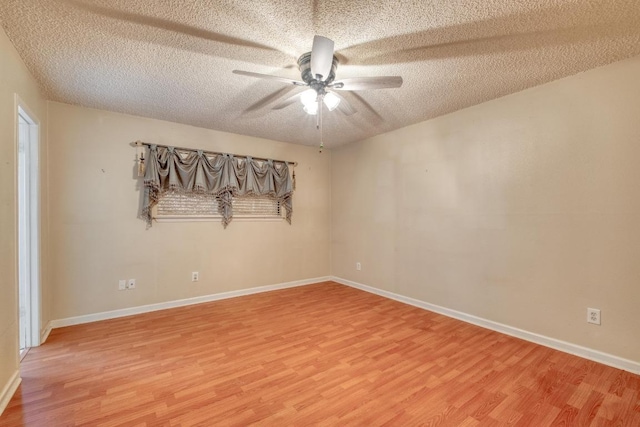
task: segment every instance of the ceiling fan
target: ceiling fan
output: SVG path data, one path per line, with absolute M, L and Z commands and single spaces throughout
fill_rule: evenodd
M 335 81 L 335 73 L 339 62 L 334 53 L 334 42 L 326 37 L 315 35 L 311 52 L 304 53 L 297 61 L 302 81 L 266 74 L 237 70 L 233 70 L 233 73 L 246 76 L 272 80 L 301 87 L 310 87 L 305 91 L 289 96 L 274 106 L 276 110 L 284 108 L 295 103 L 298 99 L 302 102 L 304 111 L 312 115 L 317 115 L 317 127 L 321 132 L 321 142 L 320 149 L 323 149 L 322 134 L 322 104 L 326 106 L 329 111 L 336 109 L 347 115 L 353 115 L 356 111 L 345 98 L 333 91 L 353 91 L 401 87 L 403 81 L 401 76 L 388 76 L 349 78 Z

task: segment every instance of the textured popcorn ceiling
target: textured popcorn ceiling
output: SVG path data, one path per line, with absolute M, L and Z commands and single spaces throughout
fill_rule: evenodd
M 504 0 L 306 1 L 274 0 L 270 1 L 86 0 L 1 0 L 0 23 L 50 100 L 184 123 L 219 130 L 308 145 L 320 143 L 314 117 L 306 115 L 298 103 L 281 110 L 270 110 L 277 98 L 301 89 L 230 73 L 237 69 L 300 79 L 295 60 L 310 49 L 315 33 L 334 39 L 340 63 L 336 79 L 366 76 L 399 75 L 405 80 L 402 88 L 342 93 L 359 112 L 349 118 L 336 111 L 325 115 L 324 146 L 331 147 L 382 133 L 608 63 L 640 54 L 640 0 Z

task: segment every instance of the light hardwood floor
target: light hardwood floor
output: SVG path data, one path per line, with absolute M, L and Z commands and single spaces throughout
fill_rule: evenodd
M 341 285 L 331 282 L 53 330 L 46 344 L 31 350 L 22 363 L 23 382 L 0 420 L 1 426 L 174 426 L 315 425 L 410 426 L 415 425 L 478 426 L 511 425 L 640 426 L 640 377 L 632 374 Z

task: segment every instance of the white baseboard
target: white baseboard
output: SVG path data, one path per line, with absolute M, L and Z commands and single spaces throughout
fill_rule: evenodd
M 45 326 L 45 327 L 41 332 L 41 334 L 40 345 L 44 344 L 48 338 L 50 333 L 52 329 L 52 323 L 50 320 Z
M 420 308 L 437 313 L 498 332 L 538 344 L 587 359 L 637 374 L 640 374 L 640 362 L 634 361 L 578 345 L 545 336 L 496 322 L 419 300 L 376 288 L 338 277 L 330 277 L 335 282 Z
M 9 381 L 2 390 L 0 394 L 0 414 L 1 416 L 11 399 L 12 398 L 21 382 L 21 379 L 19 370 L 16 370 Z
M 128 308 L 54 320 L 50 322 L 51 328 L 56 328 L 81 324 L 110 319 L 167 309 L 214 301 L 232 298 L 271 291 L 313 284 L 325 281 L 332 280 L 329 276 L 315 278 L 295 281 L 272 285 L 263 286 L 196 297 Z

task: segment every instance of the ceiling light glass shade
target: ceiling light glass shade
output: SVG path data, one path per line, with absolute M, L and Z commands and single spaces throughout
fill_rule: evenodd
M 317 101 L 318 95 L 316 91 L 312 89 L 308 89 L 300 94 L 300 99 L 304 107 L 303 106 L 304 111 L 311 115 L 316 115 L 318 111 L 318 103 Z
M 318 112 L 318 103 L 314 101 L 314 102 L 303 106 L 303 110 L 307 113 L 311 115 L 316 115 Z
M 316 91 L 312 89 L 307 89 L 309 90 L 306 90 L 300 94 L 300 99 L 303 105 L 307 106 L 311 104 L 317 104 L 317 95 Z
M 332 92 L 328 92 L 324 95 L 323 99 L 324 103 L 329 110 L 329 111 L 333 111 L 340 103 L 340 98 L 333 93 Z

